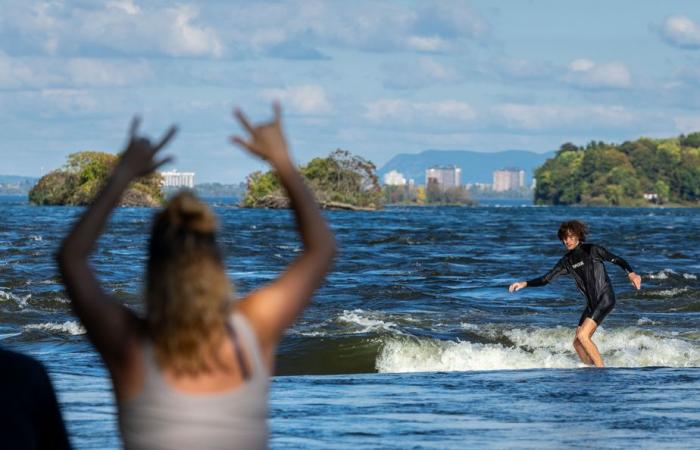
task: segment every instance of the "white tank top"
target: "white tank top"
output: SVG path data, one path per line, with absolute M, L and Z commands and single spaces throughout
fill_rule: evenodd
M 229 320 L 236 337 L 235 347 L 244 346 L 251 357 L 252 372 L 241 385 L 228 392 L 192 394 L 178 391 L 169 386 L 162 376 L 153 355 L 153 345 L 149 342 L 143 346 L 145 376 L 143 391 L 134 398 L 118 404 L 119 425 L 125 449 L 129 450 L 178 449 L 267 449 L 267 399 L 269 379 L 256 336 L 243 314 L 234 313 Z

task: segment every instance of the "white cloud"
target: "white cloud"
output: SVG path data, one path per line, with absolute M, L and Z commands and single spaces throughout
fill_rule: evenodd
M 181 54 L 197 56 L 200 55 L 209 55 L 217 57 L 221 56 L 223 51 L 223 46 L 219 40 L 216 32 L 213 28 L 198 26 L 192 22 L 198 17 L 199 13 L 194 7 L 181 5 L 169 10 L 172 15 L 173 23 L 170 29 L 170 39 L 165 41 L 165 46 L 170 54 L 176 56 Z
M 429 120 L 438 119 L 450 121 L 470 122 L 476 118 L 476 114 L 473 108 L 464 102 L 449 100 L 430 102 L 415 102 L 399 99 L 383 99 L 366 104 L 366 110 L 365 117 L 373 121 L 377 122 L 385 120 L 392 120 L 400 122 L 409 122 L 424 119 Z
M 26 83 L 37 83 L 37 75 L 33 69 L 28 65 L 22 62 L 8 56 L 1 52 L 0 53 L 0 88 L 16 88 L 21 86 Z
M 510 103 L 496 106 L 491 108 L 497 119 L 503 119 L 508 127 L 527 130 L 540 130 L 555 129 L 564 127 L 585 128 L 593 125 L 602 126 L 622 127 L 633 123 L 638 117 L 621 106 L 597 106 L 573 107 L 554 105 L 536 105 L 514 104 Z
M 482 42 L 488 37 L 489 25 L 476 9 L 460 0 L 445 0 L 421 1 L 417 6 L 391 0 L 376 0 L 353 2 L 327 2 L 316 0 L 300 0 L 252 2 L 156 2 L 129 0 L 109 0 L 105 2 L 43 2 L 28 0 L 18 7 L 8 8 L 0 19 L 4 36 L 18 41 L 23 53 L 69 55 L 110 51 L 125 55 L 166 55 L 170 56 L 219 57 L 232 54 L 263 55 L 276 46 L 301 43 L 308 54 L 335 47 L 380 52 L 408 51 L 429 52 L 462 52 L 470 42 Z
M 576 59 L 569 64 L 567 75 L 565 77 L 565 81 L 575 86 L 583 88 L 598 89 L 611 88 L 622 89 L 631 87 L 632 83 L 631 76 L 625 65 L 619 62 L 612 62 L 599 64 L 587 59 Z
M 571 62 L 569 66 L 569 70 L 576 72 L 586 72 L 591 70 L 595 67 L 595 63 L 593 61 L 586 59 L 578 59 Z
M 157 4 L 136 5 L 133 0 L 114 0 L 106 3 L 86 2 L 76 5 L 61 2 L 41 3 L 30 3 L 8 10 L 3 25 L 6 37 L 14 40 L 29 53 L 33 51 L 54 55 L 69 55 L 84 54 L 86 50 L 93 54 L 104 54 L 110 51 L 123 55 L 148 55 L 157 54 L 173 56 L 204 57 L 221 57 L 225 49 L 214 27 L 205 25 L 197 7 L 180 4 L 170 7 L 163 7 Z
M 72 58 L 64 62 L 65 68 L 64 82 L 68 85 L 77 86 L 105 87 L 122 86 L 130 85 L 135 82 L 149 79 L 153 75 L 149 64 L 144 61 L 115 62 L 96 59 L 82 58 Z
M 437 52 L 447 49 L 447 44 L 444 39 L 443 39 L 438 36 L 424 37 L 426 36 L 409 36 L 407 39 L 407 44 L 408 48 L 419 51 L 424 52 Z
M 677 128 L 680 132 L 685 134 L 700 131 L 700 116 L 682 116 L 674 118 L 674 122 Z
M 88 87 L 103 87 L 126 86 L 138 81 L 146 80 L 152 77 L 152 72 L 149 64 L 144 61 L 135 60 L 127 62 L 122 60 L 115 62 L 92 58 L 69 58 L 65 59 L 45 58 L 19 58 L 11 57 L 0 52 L 0 88 L 19 89 L 65 88 Z
M 47 89 L 39 92 L 39 99 L 44 103 L 52 106 L 61 112 L 72 115 L 85 114 L 92 114 L 100 111 L 100 104 L 95 97 L 85 91 L 72 89 Z
M 136 5 L 132 0 L 113 0 L 106 3 L 107 7 L 110 8 L 122 11 L 130 15 L 137 15 L 141 12 L 141 8 Z
M 384 86 L 391 89 L 416 89 L 437 84 L 452 83 L 460 81 L 460 77 L 454 68 L 439 62 L 432 58 L 425 57 L 419 59 L 417 63 L 408 63 L 404 61 L 397 62 L 393 61 L 389 62 L 385 62 L 382 66 L 384 73 Z
M 302 114 L 329 114 L 333 109 L 327 97 L 326 91 L 322 86 L 314 85 L 301 85 L 280 89 L 270 89 L 263 91 L 263 97 L 269 100 L 276 100 Z
M 661 27 L 660 32 L 663 39 L 670 44 L 678 47 L 695 49 L 700 48 L 700 26 L 686 16 L 673 16 L 667 18 Z

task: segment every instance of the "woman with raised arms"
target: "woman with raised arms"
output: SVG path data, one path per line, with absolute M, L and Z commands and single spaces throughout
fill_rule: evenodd
M 87 331 L 88 337 L 102 357 L 111 376 L 118 408 L 120 429 L 126 449 L 263 448 L 267 446 L 267 402 L 268 380 L 274 369 L 275 351 L 284 331 L 293 324 L 325 277 L 336 251 L 335 241 L 312 196 L 292 163 L 282 129 L 280 106 L 274 105 L 275 118 L 270 122 L 254 127 L 239 110 L 235 114 L 249 137 L 232 137 L 233 142 L 270 163 L 287 192 L 304 246 L 301 255 L 275 280 L 237 301 L 232 301 L 232 289 L 216 239 L 217 222 L 211 210 L 191 193 L 179 193 L 156 215 L 151 234 L 145 284 L 145 316 L 141 317 L 114 299 L 102 288 L 89 264 L 89 257 L 110 215 L 130 183 L 137 178 L 151 173 L 170 159 L 156 160 L 156 155 L 176 133 L 174 126 L 157 145 L 138 134 L 139 120 L 132 122 L 129 142 L 107 183 L 64 240 L 57 255 L 60 271 L 74 310 Z

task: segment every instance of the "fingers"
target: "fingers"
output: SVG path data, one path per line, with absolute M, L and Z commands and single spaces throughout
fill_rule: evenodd
M 276 100 L 273 104 L 274 118 L 274 122 L 278 124 L 282 122 L 281 121 L 282 112 L 280 103 Z
M 246 149 L 246 150 L 253 151 L 253 149 L 250 143 L 242 138 L 238 136 L 230 136 L 230 141 L 234 144 L 242 147 Z
M 236 108 L 234 112 L 235 117 L 236 117 L 241 124 L 250 134 L 254 134 L 254 129 L 250 122 L 240 109 Z
M 150 172 L 154 172 L 162 166 L 166 164 L 170 163 L 174 161 L 174 157 L 170 156 L 168 156 L 153 164 L 151 168 Z
M 511 284 L 509 287 L 509 292 L 516 292 L 523 288 L 524 286 L 523 282 L 518 282 Z
M 138 129 L 140 126 L 141 120 L 140 116 L 136 115 L 132 118 L 132 120 L 129 129 L 129 134 L 130 140 L 134 140 L 136 137 L 138 133 Z
M 166 145 L 173 137 L 176 133 L 177 133 L 178 129 L 175 125 L 171 126 L 163 137 L 158 144 L 157 144 L 153 147 L 153 151 L 154 153 L 158 151 Z

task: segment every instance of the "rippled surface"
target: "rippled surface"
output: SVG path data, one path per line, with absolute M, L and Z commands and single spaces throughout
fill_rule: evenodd
M 473 208 L 392 208 L 376 213 L 327 212 L 341 248 L 336 266 L 313 304 L 281 344 L 277 377 L 273 381 L 271 397 L 272 446 L 277 447 L 417 446 L 546 447 L 548 435 L 556 447 L 576 445 L 561 429 L 574 426 L 575 437 L 608 447 L 690 446 L 690 436 L 700 430 L 700 400 L 697 395 L 700 360 L 700 238 L 700 209 L 646 209 L 481 207 Z M 29 207 L 22 198 L 0 198 L 0 344 L 30 353 L 46 363 L 59 392 L 74 443 L 79 448 L 117 447 L 114 407 L 104 369 L 69 309 L 50 256 L 80 208 Z M 608 264 L 619 302 L 595 336 L 607 364 L 613 368 L 598 372 L 581 368 L 571 346 L 573 330 L 585 302 L 566 276 L 545 287 L 508 294 L 508 283 L 544 274 L 564 252 L 555 235 L 559 221 L 579 217 L 592 225 L 591 240 L 626 258 L 643 278 L 643 290 L 634 292 L 621 269 Z M 221 239 L 231 277 L 242 294 L 272 279 L 301 249 L 288 211 L 246 210 L 215 203 L 223 228 Z M 102 282 L 117 298 L 138 310 L 151 209 L 122 209 L 117 211 L 95 253 L 94 264 Z M 582 424 L 569 409 L 584 409 L 591 401 L 594 405 Z M 328 414 L 335 416 L 313 433 L 306 433 Z M 613 440 L 605 444 L 597 429 L 602 427 Z M 665 432 L 652 422 L 667 423 Z

